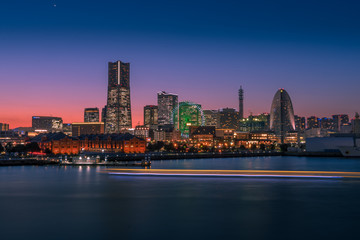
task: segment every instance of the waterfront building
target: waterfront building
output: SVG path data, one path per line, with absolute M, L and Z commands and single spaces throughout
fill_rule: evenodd
M 324 129 L 333 129 L 334 122 L 332 118 L 328 118 L 324 117 L 322 119 L 321 117 L 320 123 L 320 127 Z
M 98 122 L 100 121 L 99 116 L 99 109 L 97 108 L 85 108 L 84 113 L 84 122 Z
M 62 118 L 58 117 L 40 116 L 33 116 L 32 119 L 32 126 L 33 130 L 38 131 L 57 132 L 63 131 L 62 130 L 63 126 L 63 122 Z
M 228 139 L 226 140 L 234 139 L 235 137 L 235 129 L 216 129 L 215 132 L 216 138 L 223 140 Z
M 271 107 L 270 116 L 270 129 L 275 132 L 276 135 L 279 136 L 281 144 L 285 142 L 284 141 L 285 133 L 289 131 L 294 131 L 295 129 L 294 111 L 291 99 L 288 93 L 281 87 L 276 93 L 273 99 Z
M 320 123 L 321 119 L 315 116 L 311 116 L 307 118 L 307 129 L 318 128 L 320 128 Z
M 157 130 L 156 128 L 153 133 L 154 135 L 153 140 L 158 141 L 176 141 L 181 139 L 181 135 L 180 131 L 175 129 L 173 125 L 170 124 L 166 125 L 159 125 Z
M 158 107 L 158 124 L 160 125 L 164 125 L 171 124 L 172 115 L 174 110 L 178 105 L 178 95 L 170 93 L 164 92 L 166 91 L 162 91 L 157 93 Z
M 191 126 L 190 129 L 190 138 L 196 142 L 199 142 L 204 143 L 209 146 L 213 144 L 213 141 L 215 137 L 216 131 L 216 130 L 214 126 Z
M 149 127 L 147 128 L 158 125 L 158 106 L 154 105 L 147 105 L 145 106 L 144 107 L 144 126 Z
M 201 106 L 200 104 L 196 104 L 191 102 L 180 102 L 178 106 L 174 109 L 171 123 L 174 125 L 175 129 L 180 131 L 183 138 L 184 137 L 189 137 L 189 128 L 192 126 L 203 126 L 204 124 L 204 117 Z
M 247 118 L 240 119 L 239 123 L 238 130 L 244 132 L 262 131 L 266 131 L 269 130 L 268 123 L 268 116 L 270 115 L 261 114 L 263 115 L 255 116 L 251 115 Z
M 238 92 L 239 102 L 239 119 L 243 119 L 244 117 L 244 102 L 243 104 L 244 96 L 244 92 L 242 88 L 242 86 L 240 86 L 240 88 Z
M 359 113 L 356 112 L 355 117 L 352 122 L 352 127 L 353 133 L 358 134 L 360 134 L 360 120 Z
M 150 134 L 150 128 L 145 126 L 136 126 L 134 130 L 134 135 L 137 137 L 142 138 L 147 140 L 149 138 Z
M 104 123 L 102 122 L 80 122 L 76 123 L 72 123 L 72 136 L 76 137 L 76 136 L 92 134 L 103 134 L 104 132 Z
M 217 128 L 222 129 L 236 129 L 238 128 L 239 114 L 235 109 L 231 108 L 225 108 L 219 110 L 218 117 Z
M 94 152 L 123 153 L 145 153 L 146 149 L 146 141 L 133 135 L 127 133 L 125 134 L 101 134 L 83 135 L 76 137 L 72 137 L 68 136 L 63 133 L 49 133 L 45 134 L 41 134 L 31 139 L 30 142 L 37 142 L 42 152 L 50 151 L 54 154 L 78 154 L 82 151 L 90 152 Z
M 9 124 L 5 123 L 0 123 L 0 131 L 9 131 Z
M 333 121 L 333 130 L 338 131 L 342 130 L 341 129 L 341 126 L 345 125 L 345 126 L 349 124 L 349 118 L 348 114 L 339 114 L 337 115 L 332 115 Z
M 301 117 L 297 115 L 294 116 L 295 124 L 295 130 L 298 131 L 304 131 L 306 128 L 306 119 L 305 117 Z
M 124 63 L 120 61 L 114 62 L 108 62 L 108 88 L 107 101 L 105 127 L 105 133 L 119 133 L 125 129 L 132 127 L 131 108 L 130 95 L 130 63 Z
M 218 111 L 216 110 L 203 110 L 204 118 L 204 125 L 207 126 L 212 126 L 216 127 L 217 126 L 218 116 Z

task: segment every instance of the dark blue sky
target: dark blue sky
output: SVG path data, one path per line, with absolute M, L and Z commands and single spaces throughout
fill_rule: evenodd
M 68 122 L 81 120 L 84 107 L 102 107 L 106 102 L 107 62 L 118 60 L 131 62 L 131 81 L 134 124 L 142 120 L 142 107 L 147 104 L 156 104 L 156 92 L 162 90 L 178 93 L 181 100 L 189 100 L 202 104 L 204 109 L 216 109 L 224 107 L 237 107 L 237 90 L 240 84 L 245 88 L 245 114 L 268 112 L 272 98 L 278 88 L 285 88 L 292 98 L 296 114 L 307 116 L 313 115 L 324 116 L 341 113 L 349 113 L 352 118 L 355 111 L 359 111 L 360 69 L 360 4 L 355 1 L 135 1 L 44 1 L 14 1 L 0 2 L 0 79 L 2 92 L 6 89 L 0 96 L 0 121 L 9 122 L 15 125 L 30 125 L 30 116 L 36 114 L 61 116 Z

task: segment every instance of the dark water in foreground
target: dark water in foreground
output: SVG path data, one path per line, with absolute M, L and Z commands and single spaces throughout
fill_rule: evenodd
M 27 167 L 0 167 L 0 240 L 15 239 L 358 239 L 360 232 L 360 180 L 309 179 L 258 178 L 153 177 L 112 176 L 96 172 L 101 168 L 79 167 Z M 273 157 L 256 158 L 208 159 L 159 161 L 153 161 L 153 168 L 220 169 L 319 170 L 352 171 L 360 171 L 360 159 Z

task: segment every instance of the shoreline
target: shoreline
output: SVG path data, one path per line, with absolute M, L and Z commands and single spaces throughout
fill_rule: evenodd
M 237 157 L 237 158 L 250 157 L 265 157 L 278 156 L 301 157 L 318 157 L 322 158 L 327 157 L 335 157 L 347 159 L 349 158 L 353 159 L 353 157 L 343 157 L 340 153 L 334 152 L 287 152 L 283 153 L 279 152 L 259 152 L 255 153 L 251 152 L 230 152 L 226 153 L 158 153 L 136 154 L 106 154 L 108 161 L 99 163 L 81 163 L 77 164 L 67 163 L 61 163 L 58 159 L 42 160 L 38 160 L 34 158 L 14 159 L 5 160 L 5 159 L 0 160 L 0 166 L 24 166 L 33 165 L 38 166 L 49 165 L 72 166 L 140 166 L 139 163 L 135 163 L 143 160 L 148 157 L 152 160 L 169 160 L 192 159 L 232 158 Z M 87 153 L 90 155 L 95 155 L 98 153 Z

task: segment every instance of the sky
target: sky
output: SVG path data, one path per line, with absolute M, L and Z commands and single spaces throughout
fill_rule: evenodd
M 10 127 L 31 126 L 31 116 L 37 115 L 62 117 L 64 122 L 83 122 L 83 112 L 85 107 L 96 107 L 100 109 L 106 104 L 107 90 L 107 62 L 120 60 L 131 64 L 130 76 L 133 126 L 143 123 L 143 106 L 157 103 L 157 91 L 166 91 L 179 94 L 179 101 L 190 101 L 201 104 L 203 109 L 238 108 L 237 92 L 241 84 L 245 92 L 245 115 L 269 112 L 272 99 L 278 88 L 285 88 L 292 99 L 295 115 L 328 117 L 334 114 L 347 113 L 352 119 L 356 111 L 360 111 L 360 14 L 360 1 L 309 1 L 305 0 L 267 1 L 256 0 L 248 1 L 209 0 L 205 1 L 177 1 L 105 0 L 99 1 L 49 0 L 16 1 L 0 1 L 0 122 L 10 123 Z

